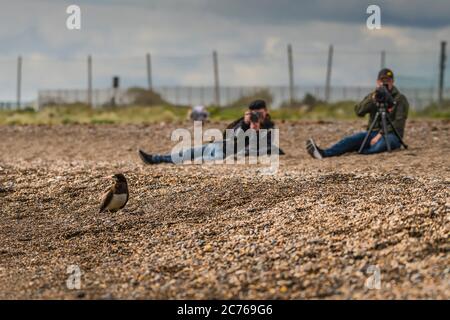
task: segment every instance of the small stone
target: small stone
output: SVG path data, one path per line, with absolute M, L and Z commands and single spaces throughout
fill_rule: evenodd
M 102 300 L 113 300 L 114 298 L 112 294 L 113 293 L 107 293 L 102 296 L 101 297 Z

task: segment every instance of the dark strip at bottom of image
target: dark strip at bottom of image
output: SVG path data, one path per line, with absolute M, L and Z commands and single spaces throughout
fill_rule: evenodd
M 47 317 L 53 315 L 60 320 L 62 315 L 69 315 L 75 317 L 82 317 L 97 312 L 103 316 L 108 315 L 129 318 L 134 315 L 148 319 L 158 318 L 171 319 L 269 319 L 282 317 L 286 319 L 298 319 L 322 316 L 330 314 L 334 316 L 342 315 L 348 318 L 363 318 L 369 315 L 373 317 L 383 317 L 387 315 L 392 315 L 393 311 L 399 312 L 404 316 L 418 316 L 423 313 L 429 317 L 431 312 L 439 312 L 441 308 L 448 307 L 448 301 L 433 301 L 429 300 L 411 301 L 363 301 L 347 300 L 343 301 L 329 300 L 232 300 L 141 300 L 137 301 L 125 300 L 64 301 L 0 301 L 0 308 L 5 311 L 9 308 L 16 316 L 23 312 L 31 312 L 36 315 L 41 313 Z

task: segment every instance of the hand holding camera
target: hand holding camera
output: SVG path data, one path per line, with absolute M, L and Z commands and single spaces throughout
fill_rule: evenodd
M 261 112 L 257 111 L 248 111 L 245 113 L 244 120 L 247 124 L 249 124 L 251 129 L 259 130 L 261 126 L 261 124 L 264 118 L 264 116 Z

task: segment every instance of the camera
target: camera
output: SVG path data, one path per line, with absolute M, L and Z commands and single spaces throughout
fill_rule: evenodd
M 382 104 L 386 106 L 393 106 L 395 102 L 388 88 L 388 84 L 384 84 L 375 90 L 375 99 L 377 103 Z
M 252 111 L 250 114 L 250 122 L 252 123 L 256 123 L 260 122 L 262 118 L 262 114 L 261 113 L 256 111 Z

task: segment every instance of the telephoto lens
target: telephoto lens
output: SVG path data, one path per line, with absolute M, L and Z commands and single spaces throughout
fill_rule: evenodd
M 388 89 L 388 85 L 387 84 L 382 84 L 384 85 L 377 88 L 375 95 L 375 99 L 378 103 L 382 104 L 386 104 L 391 106 L 394 104 L 394 100 Z

